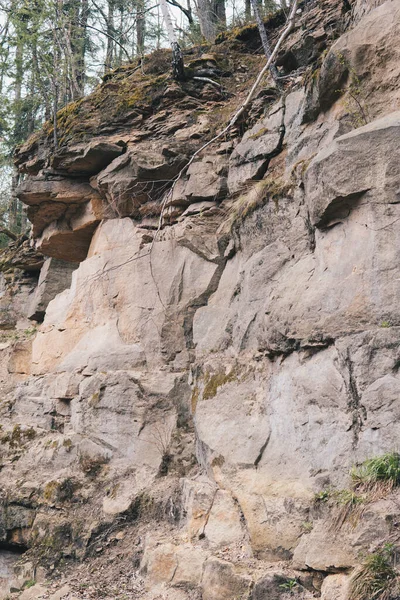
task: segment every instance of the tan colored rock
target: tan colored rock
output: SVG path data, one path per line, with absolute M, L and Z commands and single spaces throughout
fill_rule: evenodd
M 305 180 L 307 201 L 313 225 L 325 226 L 332 222 L 345 218 L 352 209 L 358 205 L 363 197 L 365 202 L 373 198 L 374 203 L 397 203 L 399 198 L 398 180 L 396 166 L 399 159 L 398 139 L 400 131 L 400 112 L 395 112 L 338 138 L 329 146 L 314 158 L 307 171 Z
M 20 595 L 19 600 L 35 600 L 46 597 L 48 590 L 48 589 L 43 586 L 39 584 L 35 584 L 35 585 L 27 589 Z
M 276 149 L 280 138 L 280 134 L 279 129 L 282 123 L 282 112 L 278 107 L 275 111 L 271 111 L 273 116 L 268 116 L 246 132 L 239 143 L 235 148 L 230 156 L 229 165 L 228 178 L 227 182 L 229 191 L 231 194 L 243 189 L 248 182 L 252 180 L 262 179 L 270 159 L 269 155 Z
M 208 555 L 205 551 L 199 548 L 196 548 L 188 544 L 180 544 L 177 550 L 177 556 L 178 564 L 172 580 L 171 585 L 179 587 L 193 588 L 197 588 L 201 583 L 205 561 Z
M 8 365 L 8 369 L 10 373 L 14 374 L 18 374 L 29 375 L 31 372 L 32 346 L 32 340 L 26 340 L 14 344 L 12 350 L 12 354 Z
M 123 481 L 118 483 L 110 490 L 108 495 L 103 498 L 103 511 L 106 515 L 115 516 L 126 512 L 131 506 L 134 500 L 137 490 L 133 482 L 129 481 Z
M 64 586 L 51 595 L 49 600 L 61 600 L 68 597 L 68 599 L 71 592 L 71 589 L 69 585 L 64 585 Z
M 348 575 L 340 574 L 336 574 L 332 575 L 329 575 L 324 579 L 321 590 L 321 600 L 347 600 L 348 596 L 349 588 L 349 581 L 350 579 Z
M 300 569 L 309 568 L 316 570 L 328 572 L 334 572 L 338 569 L 348 569 L 354 566 L 357 561 L 357 552 L 351 546 L 348 538 L 344 538 L 343 533 L 332 531 L 328 536 L 326 523 L 319 523 L 314 528 L 310 534 L 302 536 L 299 544 L 295 550 L 293 558 L 293 566 Z
M 351 95 L 347 96 L 348 109 L 356 127 L 370 120 L 400 109 L 400 92 L 398 85 L 400 70 L 400 51 L 397 43 L 400 20 L 400 8 L 396 0 L 389 0 L 385 2 L 378 0 L 359 0 L 354 9 L 355 20 L 360 19 L 355 28 L 348 31 L 332 46 L 323 63 L 318 82 L 318 101 L 322 110 L 326 111 L 340 95 L 340 91 L 352 85 L 357 91 L 358 104 Z
M 180 152 L 180 148 L 177 142 L 175 151 L 172 144 L 168 151 L 165 151 L 163 140 L 155 142 L 141 146 L 136 144 L 133 148 L 129 147 L 125 154 L 117 158 L 95 178 L 91 179 L 91 184 L 106 198 L 108 203 L 119 218 L 127 216 L 140 217 L 140 207 L 144 204 L 160 197 L 160 188 L 164 186 L 166 180 L 172 179 L 180 170 L 184 163 L 185 158 Z
M 153 548 L 146 549 L 142 563 L 141 568 L 146 570 L 149 578 L 153 584 L 157 584 L 165 582 L 167 583 L 172 581 L 178 565 L 176 554 L 176 546 L 168 543 L 166 544 L 162 544 Z
M 67 221 L 63 219 L 60 223 L 54 221 L 46 227 L 37 241 L 36 247 L 47 256 L 51 256 L 57 259 L 77 263 L 85 259 L 95 230 L 99 222 L 97 218 L 93 218 L 86 223 L 75 230 L 71 229 L 71 224 Z
M 33 233 L 34 237 L 41 235 L 44 229 L 51 223 L 65 216 L 69 217 L 80 205 L 88 202 L 92 199 L 100 199 L 99 194 L 90 186 L 88 182 L 82 182 L 73 179 L 69 180 L 60 178 L 52 180 L 48 180 L 42 177 L 32 179 L 28 179 L 21 184 L 18 192 L 20 200 L 31 207 L 29 217 L 33 222 Z
M 248 598 L 249 591 L 251 583 L 251 579 L 240 575 L 235 571 L 234 567 L 231 563 L 213 558 L 208 560 L 205 565 L 202 582 L 203 600 L 231 600 L 234 598 L 240 600 L 244 600 Z
M 227 194 L 226 179 L 226 173 L 225 162 L 218 156 L 209 156 L 200 161 L 193 162 L 189 167 L 184 178 L 178 181 L 174 189 L 174 193 L 169 201 L 169 205 L 178 205 L 187 206 L 194 202 L 207 201 L 211 200 L 216 201 L 220 200 Z
M 135 227 L 130 219 L 108 221 L 103 224 L 93 241 L 90 258 L 74 273 L 71 290 L 65 292 L 50 303 L 44 324 L 34 343 L 33 362 L 42 372 L 63 365 L 62 370 L 71 370 L 87 367 L 102 370 L 124 368 L 134 368 L 143 363 L 147 356 L 157 363 L 177 357 L 177 364 L 187 365 L 187 349 L 182 325 L 190 306 L 204 301 L 214 285 L 214 277 L 219 272 L 218 264 L 207 260 L 187 248 L 179 245 L 174 239 L 161 241 L 154 246 L 152 253 L 152 272 L 147 249 L 140 250 L 141 236 L 135 236 Z M 114 299 L 110 305 L 104 292 L 104 285 L 112 291 Z M 87 280 L 92 282 L 92 292 L 88 295 L 85 290 Z M 125 282 L 129 279 L 134 283 L 134 287 L 128 289 Z M 178 308 L 174 303 L 178 297 Z
M 117 157 L 124 152 L 125 145 L 122 141 L 118 144 L 105 140 L 98 139 L 88 144 L 82 144 L 75 146 L 63 148 L 56 154 L 52 156 L 51 163 L 52 168 L 64 172 L 76 174 L 91 175 L 95 174 L 103 169 Z
M 242 527 L 238 506 L 234 501 L 230 493 L 220 489 L 215 495 L 204 530 L 205 536 L 210 543 L 210 547 L 219 547 L 235 543 L 239 543 L 243 541 L 245 533 Z

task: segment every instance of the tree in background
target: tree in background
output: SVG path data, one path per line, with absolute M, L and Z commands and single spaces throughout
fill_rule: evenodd
M 200 33 L 208 42 L 213 42 L 217 34 L 233 22 L 239 25 L 256 16 L 260 28 L 263 15 L 281 7 L 287 10 L 289 2 L 270 0 L 0 0 L 0 227 L 18 233 L 26 229 L 27 223 L 23 207 L 14 194 L 21 177 L 12 166 L 12 158 L 15 148 L 46 120 L 52 119 L 54 124 L 54 148 L 58 147 L 57 130 L 57 112 L 69 102 L 77 100 L 92 90 L 106 73 L 124 63 L 143 56 L 152 49 L 164 46 L 168 40 L 174 52 L 174 77 L 181 80 L 184 76 L 182 55 L 179 47 L 189 41 L 201 42 Z M 262 44 L 267 55 L 266 37 Z

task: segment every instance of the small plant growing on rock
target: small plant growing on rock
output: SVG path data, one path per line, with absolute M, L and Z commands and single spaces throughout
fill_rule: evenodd
M 304 533 L 310 533 L 313 529 L 314 526 L 312 522 L 307 521 L 302 523 L 302 529 Z
M 334 530 L 338 531 L 347 520 L 353 527 L 355 527 L 364 510 L 366 501 L 366 497 L 351 490 L 344 489 L 335 492 L 334 496 L 340 508 L 333 525 Z
M 314 502 L 317 503 L 323 503 L 328 502 L 329 499 L 331 494 L 330 490 L 326 489 L 319 492 L 315 493 L 314 498 Z
M 397 552 L 395 548 L 392 544 L 385 544 L 382 548 L 368 555 L 360 566 L 356 570 L 351 578 L 349 600 L 390 600 L 398 597 L 400 580 L 399 574 L 396 567 L 397 559 Z
M 295 578 L 293 579 L 289 579 L 285 582 L 281 584 L 280 585 L 279 587 L 290 592 L 291 593 L 293 593 L 294 589 L 298 586 L 298 583 L 296 579 Z

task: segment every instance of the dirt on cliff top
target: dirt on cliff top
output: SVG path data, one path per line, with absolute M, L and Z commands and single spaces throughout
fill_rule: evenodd
M 124 65 L 107 74 L 100 85 L 89 95 L 65 106 L 58 113 L 58 140 L 59 152 L 68 146 L 85 142 L 95 137 L 124 133 L 128 135 L 139 132 L 143 137 L 147 119 L 165 109 L 213 112 L 213 121 L 216 128 L 227 122 L 235 110 L 242 102 L 253 80 L 265 61 L 262 51 L 262 46 L 256 25 L 252 24 L 241 28 L 236 28 L 219 35 L 214 45 L 203 45 L 189 49 L 184 54 L 187 76 L 187 81 L 177 83 L 172 78 L 170 69 L 171 51 L 166 49 L 158 50 L 139 61 Z M 343 29 L 347 20 L 343 0 L 304 0 L 300 5 L 295 29 L 288 38 L 279 54 L 277 63 L 283 75 L 313 69 L 323 50 L 327 48 Z M 54 152 L 54 131 L 52 122 L 46 122 L 41 129 L 32 135 L 16 152 L 15 162 L 22 172 L 37 172 L 45 163 L 45 157 Z M 273 46 L 284 26 L 285 17 L 281 11 L 266 18 L 265 25 Z M 194 75 L 214 80 L 215 84 L 205 80 L 193 79 Z M 266 81 L 267 86 L 273 83 Z

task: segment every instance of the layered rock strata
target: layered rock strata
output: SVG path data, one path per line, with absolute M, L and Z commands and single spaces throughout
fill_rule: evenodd
M 244 94 L 248 83 L 239 66 L 245 62 L 246 40 L 225 40 L 230 65 L 222 62 L 216 47 L 189 67 L 218 70 L 227 92 L 191 80 L 181 88 L 157 75 L 152 109 L 124 107 L 107 126 L 97 112 L 89 117 L 102 125 L 101 135 L 85 142 L 68 139 L 56 155 L 33 139 L 19 152 L 18 163 L 28 175 L 19 196 L 31 206 L 35 240 L 45 254 L 80 264 L 69 268 L 70 284 L 49 303 L 25 361 L 30 369 L 14 374 L 1 408 L 2 444 L 0 544 L 9 551 L 19 549 L 39 584 L 14 596 L 24 599 L 55 596 L 64 584 L 64 597 L 205 600 L 311 598 L 347 598 L 350 573 L 362 556 L 386 542 L 399 543 L 397 490 L 369 503 L 355 522 L 344 521 L 332 491 L 350 487 L 349 469 L 367 458 L 397 449 L 398 423 L 400 314 L 399 309 L 399 150 L 400 118 L 398 65 L 400 10 L 397 1 L 380 3 L 353 3 L 329 3 L 329 14 L 312 2 L 303 4 L 299 24 L 278 62 L 293 74 L 284 97 L 267 85 L 255 101 L 246 122 L 227 139 L 212 146 L 179 179 L 164 204 L 165 193 L 190 156 L 213 132 L 213 124 L 235 105 L 234 87 Z M 309 52 L 309 35 L 318 42 L 318 53 Z M 14 589 L 24 585 L 21 572 Z M 323 46 L 330 48 L 314 63 Z

